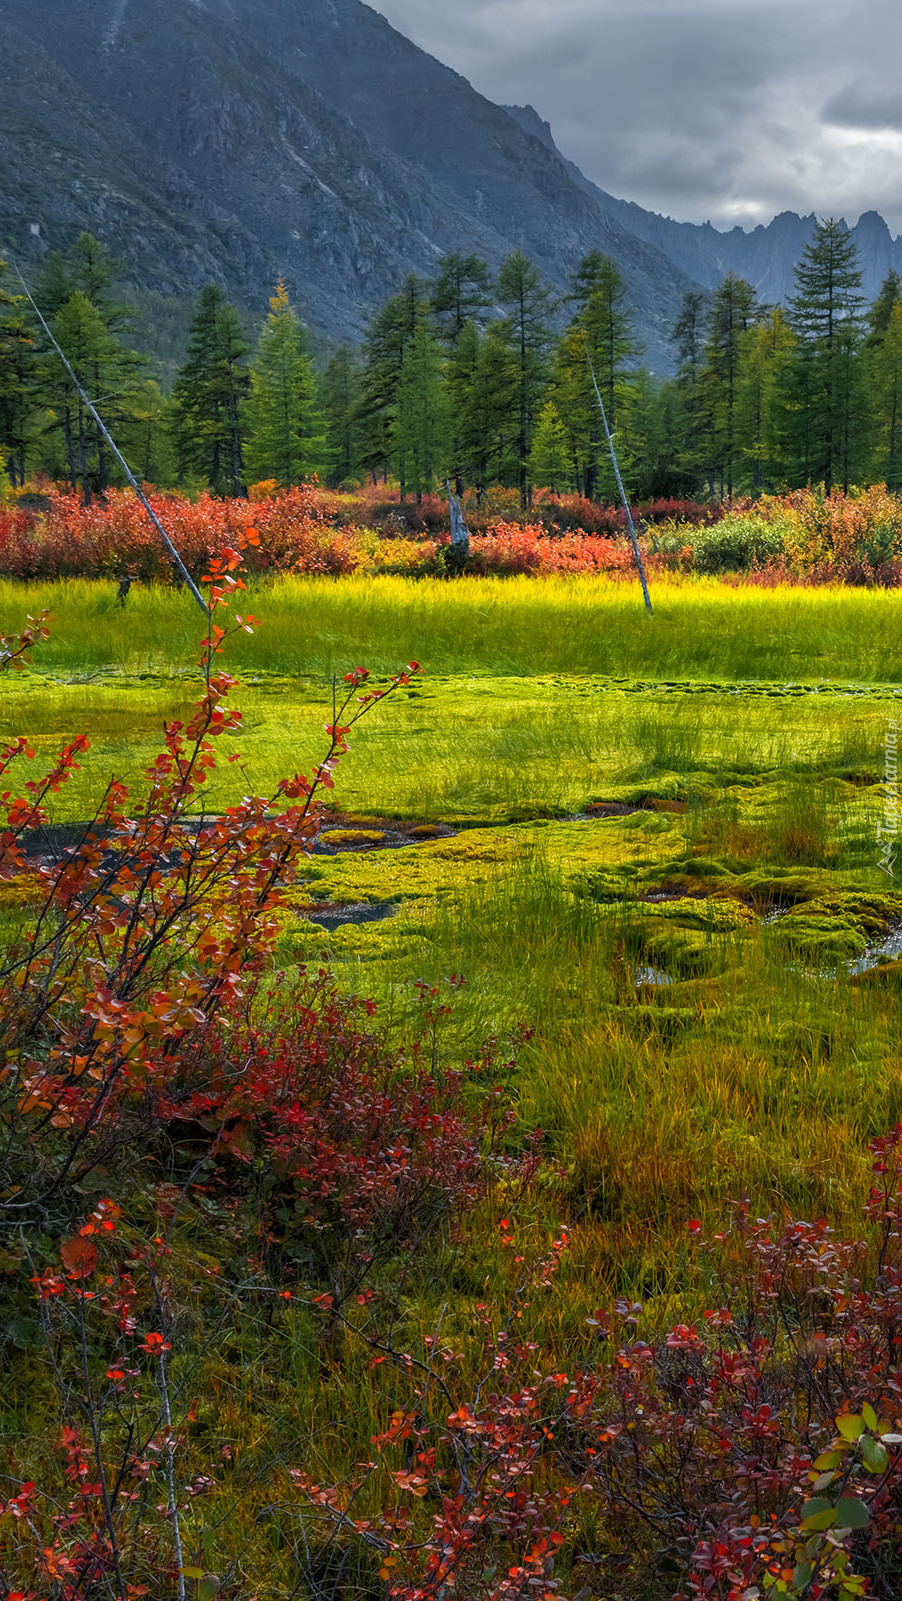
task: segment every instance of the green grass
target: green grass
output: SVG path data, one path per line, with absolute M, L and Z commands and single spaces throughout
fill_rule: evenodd
M 391 1027 L 408 1019 L 414 979 L 465 975 L 446 1043 L 454 1055 L 524 1022 L 538 1029 L 515 1078 L 522 1125 L 540 1124 L 567 1171 L 567 1206 L 605 1227 L 604 1271 L 621 1282 L 660 1273 L 685 1215 L 718 1213 L 737 1184 L 803 1211 L 821 1211 L 838 1197 L 850 1217 L 864 1181 L 863 1140 L 902 1115 L 893 1041 L 901 1024 L 899 986 L 852 983 L 847 967 L 901 910 L 879 865 L 884 735 L 900 694 L 896 596 L 888 592 L 736 590 L 711 583 L 658 584 L 656 616 L 644 616 L 634 586 L 595 580 L 456 583 L 303 579 L 262 586 L 249 603 L 265 620 L 254 639 L 236 641 L 241 765 L 221 765 L 207 796 L 213 810 L 316 760 L 331 713 L 330 675 L 365 660 L 380 674 L 415 656 L 426 675 L 362 724 L 340 772 L 336 799 L 351 816 L 451 823 L 458 838 L 312 862 L 303 900 L 395 903 L 391 920 L 327 933 L 291 912 L 286 919 L 283 958 L 331 963 L 348 988 L 376 993 Z M 184 596 L 143 590 L 118 609 L 107 586 L 73 583 L 45 592 L 0 588 L 0 627 L 11 628 L 23 610 L 50 604 L 57 620 L 31 671 L 1 685 L 0 736 L 28 730 L 42 757 L 83 728 L 92 732 L 92 750 L 53 804 L 57 819 L 84 818 L 111 771 L 138 787 L 167 718 L 182 716 L 198 688 L 187 671 L 203 625 Z M 567 821 L 597 801 L 669 805 L 600 821 Z M 646 967 L 668 974 L 670 986 L 636 987 Z M 681 898 L 650 904 L 641 897 L 662 887 Z
M 431 581 L 390 577 L 327 579 L 304 577 L 252 582 L 245 606 L 265 619 L 259 635 L 236 642 L 232 660 L 250 673 L 327 678 L 362 660 L 375 671 L 388 673 L 413 656 L 433 675 L 529 676 L 555 673 L 666 680 L 900 683 L 902 674 L 898 634 L 899 599 L 892 591 L 730 589 L 714 580 L 656 581 L 654 619 L 646 617 L 636 584 L 594 578 Z M 16 627 L 24 612 L 50 606 L 58 618 L 57 631 L 41 657 L 45 670 L 75 676 L 103 671 L 181 675 L 196 652 L 204 621 L 189 596 L 162 589 L 133 590 L 125 607 L 116 606 L 114 582 L 74 581 L 59 585 L 23 585 L 0 582 L 0 632 Z
M 573 1247 L 533 1330 L 544 1364 L 575 1372 L 598 1356 L 588 1317 L 619 1293 L 649 1304 L 649 1327 L 696 1316 L 704 1294 L 683 1225 L 692 1216 L 714 1229 L 744 1190 L 758 1212 L 827 1217 L 854 1236 L 870 1176 L 865 1142 L 902 1119 L 902 975 L 894 964 L 858 980 L 848 965 L 902 915 L 902 887 L 880 870 L 878 831 L 885 805 L 883 741 L 901 695 L 896 596 L 882 592 L 740 591 L 710 583 L 657 585 L 655 618 L 645 618 L 634 586 L 599 581 L 443 582 L 281 580 L 250 597 L 264 625 L 230 657 L 244 719 L 240 767 L 222 763 L 208 791 L 212 810 L 316 760 L 332 710 L 330 677 L 363 660 L 382 675 L 416 656 L 426 674 L 359 726 L 335 794 L 362 843 L 377 844 L 383 817 L 452 824 L 456 834 L 394 849 L 314 857 L 284 912 L 280 962 L 332 967 L 345 990 L 375 996 L 388 1034 L 402 1039 L 420 1009 L 414 981 L 426 979 L 452 1007 L 438 1025 L 438 1056 L 454 1062 L 477 1056 L 486 1037 L 534 1029 L 501 1076 L 517 1110 L 511 1145 L 538 1126 L 550 1159 L 543 1182 L 526 1200 L 499 1187 L 404 1276 L 391 1336 L 399 1349 L 420 1350 L 439 1325 L 472 1377 L 481 1358 L 480 1305 L 509 1299 L 511 1265 L 498 1245 L 498 1219 L 509 1210 L 526 1240 L 566 1220 Z M 361 1343 L 326 1341 L 302 1305 L 280 1303 L 276 1316 L 242 1317 L 206 1346 L 189 1391 L 201 1397 L 187 1449 L 204 1473 L 214 1452 L 217 1486 L 185 1523 L 193 1539 L 212 1529 L 220 1572 L 231 1560 L 230 1538 L 267 1569 L 265 1594 L 292 1593 L 297 1504 L 283 1508 L 261 1463 L 302 1461 L 323 1484 L 347 1480 L 399 1403 L 399 1378 Z M 113 604 L 112 585 L 64 584 L 49 592 L 0 586 L 0 631 L 47 604 L 58 620 L 27 673 L 0 678 L 0 738 L 28 731 L 42 760 L 83 729 L 93 746 L 51 805 L 58 821 L 85 817 L 112 771 L 137 787 L 168 719 L 183 716 L 199 688 L 189 669 L 203 625 L 185 598 L 160 591 L 133 592 L 124 611 Z M 28 1472 L 41 1479 L 56 1431 L 35 1398 L 45 1381 L 34 1367 L 0 1404 L 5 1435 L 25 1438 Z M 177 1242 L 185 1306 L 196 1299 L 196 1263 L 213 1249 L 202 1203 L 190 1201 L 180 1219 Z M 303 914 L 314 902 L 389 902 L 393 917 L 328 933 Z M 576 817 L 605 800 L 638 806 L 630 815 Z M 23 908 L 7 889 L 0 899 L 0 923 L 15 928 Z M 245 1268 L 222 1237 L 215 1248 L 240 1280 Z M 362 1595 L 373 1582 L 364 1567 L 349 1580 Z M 374 1480 L 359 1511 L 373 1511 L 380 1489 Z

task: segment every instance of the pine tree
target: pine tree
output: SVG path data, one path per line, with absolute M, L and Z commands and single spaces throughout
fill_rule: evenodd
M 530 480 L 529 459 L 537 411 L 547 380 L 546 353 L 550 337 L 547 322 L 549 307 L 549 292 L 536 269 L 520 251 L 516 251 L 503 263 L 498 280 L 498 299 L 508 313 L 501 324 L 501 334 L 510 347 L 515 374 L 516 442 L 518 481 L 522 507 L 528 505 Z
M 248 473 L 252 480 L 274 479 L 287 490 L 310 477 L 321 463 L 325 441 L 314 409 L 315 385 L 313 367 L 302 326 L 289 300 L 286 286 L 279 281 L 250 371 L 250 385 L 245 415 L 247 433 L 246 454 Z
M 797 355 L 786 388 L 786 402 L 794 413 L 792 478 L 795 483 L 822 483 L 828 495 L 837 484 L 847 489 L 863 461 L 866 426 L 866 400 L 860 349 L 861 278 L 853 239 L 833 218 L 818 224 L 795 272 L 795 293 L 790 303 L 790 322 L 798 337 Z
M 190 332 L 187 358 L 173 389 L 173 418 L 180 473 L 205 481 L 215 494 L 239 496 L 244 493 L 243 474 L 244 429 L 241 410 L 250 382 L 247 364 L 249 349 L 237 314 L 217 285 L 209 285 L 202 290 Z

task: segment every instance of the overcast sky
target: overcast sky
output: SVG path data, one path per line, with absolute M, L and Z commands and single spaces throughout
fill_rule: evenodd
M 715 0 L 451 0 L 368 0 L 401 31 L 469 79 L 480 92 L 501 103 L 531 103 L 551 123 L 559 148 L 607 191 L 679 219 L 749 227 L 785 209 L 856 219 L 863 210 L 880 210 L 895 233 L 902 232 L 902 4 L 896 0 Z

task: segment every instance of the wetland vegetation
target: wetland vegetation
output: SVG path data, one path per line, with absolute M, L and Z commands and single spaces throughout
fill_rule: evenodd
M 95 1513 L 69 1522 L 17 1491 L 48 1551 L 28 1572 L 17 1500 L 7 1570 L 34 1596 L 117 1595 L 111 1522 L 130 1570 L 121 1596 L 142 1593 L 156 1560 L 176 1596 L 165 1464 L 177 1460 L 184 1592 L 246 1598 L 436 1597 L 454 1573 L 460 1596 L 751 1597 L 763 1572 L 796 1595 L 855 1595 L 859 1570 L 880 1598 L 894 1593 L 894 1358 L 875 1354 L 896 1313 L 885 1242 L 843 1257 L 837 1238 L 857 1239 L 874 1180 L 872 1142 L 901 1122 L 902 894 L 883 840 L 893 787 L 887 768 L 902 697 L 897 598 L 890 590 L 732 588 L 708 579 L 658 578 L 651 620 L 630 582 L 582 577 L 537 579 L 255 578 L 245 602 L 265 623 L 227 641 L 243 717 L 188 810 L 221 819 L 236 852 L 244 796 L 273 795 L 285 774 L 316 771 L 338 681 L 359 659 L 372 671 L 348 692 L 384 687 L 399 661 L 421 662 L 361 724 L 274 910 L 270 945 L 249 952 L 250 994 L 213 1041 L 180 1013 L 163 1054 L 196 1049 L 215 1088 L 206 1111 L 173 1083 L 119 1112 L 134 1168 L 104 1146 L 68 1197 L 7 1234 L 7 1358 L 20 1378 L 4 1400 L 6 1482 L 56 1486 L 60 1418 L 70 1467 L 87 1480 L 132 1425 L 157 1448 L 161 1467 L 119 1474 L 133 1515 L 98 1490 Z M 49 870 L 114 773 L 137 795 L 172 717 L 189 722 L 198 616 L 187 597 L 150 586 L 117 606 L 108 583 L 2 587 L 0 633 L 48 607 L 55 619 L 24 674 L 3 678 L 0 743 L 27 731 L 38 771 L 85 728 L 92 740 L 28 837 L 32 868 L 0 888 L 4 943 L 10 949 L 37 905 L 34 866 Z M 803 1506 L 811 1459 L 830 1446 L 841 1410 L 856 1420 L 841 1488 L 870 1519 L 880 1563 L 838 1513 L 812 1533 Z M 319 1121 L 302 1169 L 285 1165 L 284 1105 L 258 1061 L 268 1026 L 287 1061 L 301 1038 L 305 1074 L 292 1109 Z M 195 958 L 191 920 L 165 960 L 167 995 Z M 4 1071 L 7 1152 L 24 1127 L 11 1054 Z M 308 1075 L 320 1059 L 348 1099 L 336 1122 Z M 746 1414 L 753 1400 L 780 1422 L 763 1462 Z M 453 1167 L 440 1166 L 410 1107 L 420 1096 Z M 166 1392 L 167 1359 L 178 1421 L 171 1435 L 146 1421 Z M 136 1307 L 143 1343 L 127 1382 L 125 1301 Z M 744 1474 L 759 1486 L 766 1532 L 732 1493 Z M 850 1345 L 850 1273 L 871 1288 Z M 734 1574 L 702 1588 L 717 1539 Z M 799 1383 L 818 1394 L 802 1432 L 792 1418 Z M 753 1371 L 725 1386 L 723 1362 L 753 1350 Z M 95 937 L 113 945 L 129 880 Z M 158 1473 L 163 1517 L 155 1522 L 139 1484 Z M 105 1264 L 107 1319 L 84 1296 Z M 616 1451 L 621 1428 L 638 1429 L 631 1468 Z M 243 1072 L 260 1073 L 247 1104 L 235 1090 Z M 883 1216 L 897 1217 L 895 1156 Z M 820 1368 L 804 1341 L 827 1341 Z M 310 1200 L 318 1164 L 332 1175 Z M 405 1192 L 396 1164 L 419 1175 Z M 79 1328 L 84 1356 L 67 1366 Z

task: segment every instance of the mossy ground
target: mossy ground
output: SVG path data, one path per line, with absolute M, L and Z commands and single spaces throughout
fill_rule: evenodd
M 699 1290 L 684 1227 L 688 1217 L 719 1225 L 731 1199 L 747 1189 L 757 1211 L 828 1217 L 854 1234 L 869 1176 L 865 1141 L 902 1119 L 902 964 L 875 956 L 882 939 L 902 922 L 902 883 L 881 870 L 880 830 L 886 807 L 884 740 L 899 711 L 901 667 L 892 656 L 900 606 L 896 596 L 800 592 L 785 596 L 672 586 L 649 622 L 627 585 L 324 585 L 312 580 L 253 597 L 265 625 L 258 641 L 242 642 L 240 767 L 222 763 L 208 793 L 211 812 L 317 759 L 333 704 L 328 674 L 366 660 L 383 673 L 416 655 L 426 676 L 362 725 L 338 777 L 333 854 L 315 855 L 284 913 L 281 961 L 331 967 L 346 990 L 375 996 L 387 1032 L 401 1037 L 419 1008 L 414 981 L 433 983 L 452 1009 L 437 1025 L 438 1056 L 457 1061 L 524 1024 L 534 1030 L 507 1077 L 518 1115 L 511 1139 L 538 1127 L 551 1162 L 521 1228 L 568 1222 L 572 1247 L 536 1335 L 563 1368 L 592 1362 L 591 1313 L 618 1292 L 647 1302 L 656 1321 L 695 1315 Z M 259 1463 L 295 1459 L 298 1438 L 322 1483 L 346 1479 L 397 1403 L 396 1380 L 352 1340 L 324 1348 L 305 1306 L 280 1304 L 277 1312 L 216 1335 L 186 1382 L 201 1396 L 186 1447 L 201 1472 L 215 1455 L 218 1486 L 200 1521 L 217 1530 L 209 1565 L 226 1569 L 232 1524 L 271 1566 L 259 1594 L 292 1593 L 292 1515 L 277 1508 Z M 47 601 L 56 614 L 53 640 L 26 675 L 0 681 L 0 737 L 28 731 L 42 759 L 83 729 L 93 741 L 81 769 L 52 802 L 57 822 L 84 819 L 112 771 L 139 788 L 165 720 L 183 716 L 197 690 L 187 669 L 200 626 L 181 597 L 138 593 L 122 613 L 101 586 L 75 585 L 44 595 L 0 592 L 0 628 Z M 446 1338 L 478 1346 L 479 1305 L 508 1284 L 496 1223 L 509 1206 L 502 1187 L 465 1219 L 454 1250 L 439 1242 L 406 1284 L 394 1336 L 399 1347 L 417 1349 L 440 1321 Z M 24 1466 L 38 1479 L 52 1451 L 46 1385 L 27 1350 L 2 1408 L 5 1433 L 29 1441 Z M 182 1209 L 174 1239 L 186 1306 L 210 1249 L 209 1218 L 193 1202 Z M 367 903 L 392 910 L 382 921 L 323 927 L 316 910 Z M 24 915 L 21 895 L 5 889 L 0 916 L 9 925 Z
M 783 1199 L 799 1210 L 854 1212 L 864 1179 L 863 1140 L 902 1116 L 898 1058 L 900 989 L 883 963 L 883 983 L 850 971 L 902 917 L 901 893 L 880 867 L 879 831 L 885 803 L 883 743 L 902 696 L 885 638 L 899 607 L 894 596 L 805 592 L 763 597 L 708 585 L 666 589 L 654 620 L 640 615 L 628 585 L 325 584 L 286 582 L 254 599 L 265 620 L 259 641 L 242 644 L 240 765 L 220 765 L 207 799 L 212 812 L 316 760 L 332 710 L 332 686 L 316 672 L 357 618 L 362 635 L 336 665 L 401 663 L 414 628 L 426 675 L 361 726 L 339 776 L 334 855 L 316 856 L 285 917 L 282 960 L 332 966 L 348 989 L 375 994 L 390 1028 L 400 1027 L 414 1008 L 413 981 L 464 977 L 443 1042 L 453 1057 L 521 1023 L 537 1029 L 515 1079 L 521 1125 L 539 1125 L 568 1172 L 573 1215 L 599 1221 L 595 1250 L 620 1285 L 665 1268 L 686 1215 L 715 1215 L 737 1188 L 749 1187 L 762 1210 Z M 195 692 L 185 660 L 193 622 L 182 597 L 138 593 L 128 620 L 96 586 L 72 585 L 56 592 L 54 641 L 31 672 L 3 686 L 0 735 L 28 729 L 42 757 L 82 728 L 91 731 L 92 751 L 54 803 L 59 821 L 85 818 L 110 771 L 135 783 L 157 747 L 163 720 L 184 714 Z M 325 929 L 302 913 L 321 905 L 380 904 L 394 915 Z M 385 850 L 398 819 L 410 844 Z M 266 598 L 275 614 L 276 643 L 266 640 Z M 283 671 L 290 636 L 300 677 Z M 618 657 L 637 671 L 613 674 Z M 2 593 L 4 623 L 15 594 Z

